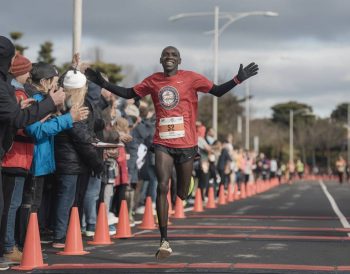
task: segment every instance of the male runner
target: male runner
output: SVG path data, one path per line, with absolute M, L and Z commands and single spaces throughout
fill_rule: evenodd
M 156 205 L 160 234 L 160 246 L 156 253 L 156 259 L 166 259 L 172 252 L 167 238 L 168 206 L 167 194 L 169 189 L 169 182 L 174 164 L 176 169 L 177 179 L 177 195 L 183 200 L 187 197 L 190 186 L 194 159 L 197 154 L 197 137 L 195 124 L 197 115 L 198 101 L 197 92 L 209 93 L 215 96 L 220 97 L 242 82 L 258 72 L 258 64 L 252 63 L 244 68 L 241 63 L 237 76 L 222 85 L 215 85 L 205 77 L 192 71 L 178 70 L 181 59 L 178 49 L 170 45 L 162 50 L 160 61 L 163 67 L 163 71 L 151 75 L 132 88 L 124 88 L 105 81 L 101 74 L 88 68 L 85 73 L 88 79 L 115 94 L 126 99 L 151 95 L 156 112 L 156 130 L 153 141 L 155 156 L 156 173 L 158 181 Z

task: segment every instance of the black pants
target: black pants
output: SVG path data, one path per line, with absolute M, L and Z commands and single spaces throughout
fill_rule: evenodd
M 128 185 L 124 184 L 119 184 L 121 185 L 116 186 L 113 197 L 112 198 L 112 206 L 110 211 L 114 213 L 116 215 L 114 216 L 119 216 L 119 212 L 121 205 L 122 200 L 125 200 L 126 198 L 126 190 Z
M 37 212 L 40 207 L 41 203 L 44 184 L 45 180 L 45 176 L 41 176 L 37 177 L 33 176 L 28 176 L 25 182 L 24 187 L 22 203 L 21 207 L 20 207 L 17 221 L 18 227 L 17 225 L 18 230 L 17 231 L 18 243 L 20 247 L 24 246 L 25 237 L 29 220 L 30 214 L 33 212 Z
M 13 194 L 15 186 L 15 175 L 9 175 L 1 174 L 2 178 L 2 185 L 1 190 L 3 194 L 3 209 L 0 221 L 2 225 L 0 231 L 0 257 L 2 257 L 4 253 L 4 243 L 6 235 L 6 231 L 8 223 L 8 214 L 10 207 L 11 202 L 11 198 Z
M 3 191 L 2 188 L 2 178 L 1 165 L 1 161 L 0 164 L 0 216 L 2 216 L 4 205 Z M 1 227 L 1 217 L 0 219 L 0 229 Z
M 81 222 L 84 210 L 84 200 L 88 185 L 91 174 L 90 172 L 85 172 L 87 173 L 79 174 L 77 182 L 76 190 L 75 201 L 73 205 L 73 207 L 78 207 L 78 209 L 80 221 Z
M 39 226 L 41 231 L 53 230 L 54 214 L 54 207 L 56 203 L 55 198 L 56 198 L 57 186 L 55 179 L 53 174 L 52 174 L 45 177 L 45 181 L 43 187 L 43 191 L 40 208 L 39 207 L 38 216 Z

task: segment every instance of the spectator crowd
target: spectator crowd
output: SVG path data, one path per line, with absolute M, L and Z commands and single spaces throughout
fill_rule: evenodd
M 78 206 L 81 221 L 82 233 L 89 237 L 94 235 L 99 202 L 104 201 L 107 206 L 107 212 L 110 235 L 115 235 L 121 201 L 126 199 L 128 204 L 130 224 L 134 225 L 134 215 L 143 212 L 146 197 L 150 196 L 155 206 L 157 187 L 154 153 L 152 151 L 152 142 L 155 129 L 155 112 L 152 105 L 145 100 L 123 99 L 87 80 L 78 55 L 74 56 L 72 66 L 61 76 L 53 65 L 42 62 L 32 63 L 29 59 L 15 51 L 13 44 L 6 37 L 0 36 L 0 161 L 1 165 L 0 194 L 0 258 L 16 262 L 21 261 L 24 242 L 29 216 L 33 212 L 37 212 L 39 217 L 40 234 L 52 237 L 52 246 L 56 248 L 64 248 L 71 206 Z M 264 181 L 274 178 L 292 180 L 294 176 L 302 177 L 304 173 L 304 164 L 299 160 L 295 163 L 283 164 L 273 158 L 269 159 L 262 153 L 257 153 L 234 147 L 234 141 L 231 134 L 222 140 L 216 139 L 214 130 L 197 121 L 198 146 L 199 156 L 192 173 L 197 187 L 201 190 L 203 199 L 206 199 L 209 187 L 214 187 L 217 194 L 220 185 L 237 184 L 239 190 L 241 185 L 252 183 L 260 179 Z M 175 205 L 176 195 L 176 175 L 171 179 L 171 202 Z

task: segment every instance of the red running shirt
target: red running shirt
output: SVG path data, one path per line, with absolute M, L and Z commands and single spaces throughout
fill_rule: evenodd
M 195 123 L 197 119 L 198 97 L 197 92 L 202 92 L 207 93 L 213 88 L 213 83 L 205 77 L 192 71 L 179 70 L 176 75 L 165 77 L 163 73 L 156 73 L 148 77 L 138 84 L 133 88 L 136 94 L 142 97 L 150 94 L 154 103 L 156 115 L 156 131 L 154 137 L 154 143 L 174 148 L 187 148 L 197 146 L 197 136 Z

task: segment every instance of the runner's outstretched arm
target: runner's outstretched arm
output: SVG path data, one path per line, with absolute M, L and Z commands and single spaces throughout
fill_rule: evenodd
M 85 72 L 87 79 L 105 89 L 118 96 L 128 99 L 134 98 L 138 96 L 133 89 L 134 88 L 125 88 L 111 83 L 105 80 L 99 71 L 95 71 L 90 68 L 87 68 Z
M 248 64 L 244 69 L 242 64 L 240 64 L 240 67 L 237 75 L 232 79 L 225 83 L 220 85 L 215 85 L 215 83 L 209 93 L 215 96 L 220 97 L 229 91 L 237 85 L 241 83 L 250 77 L 255 75 L 257 74 L 259 69 L 257 64 L 253 63 Z

